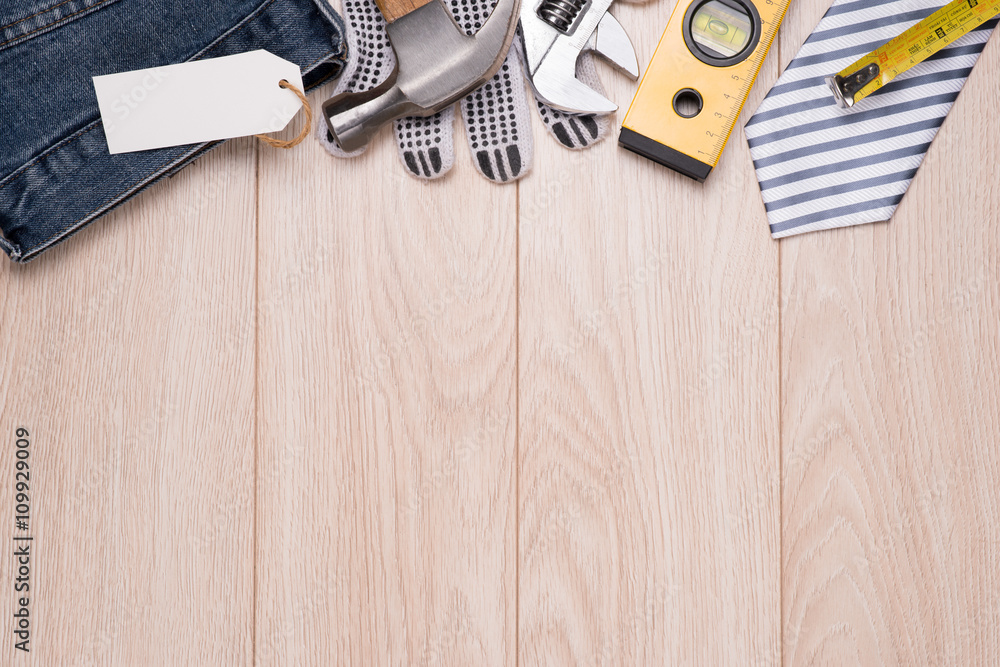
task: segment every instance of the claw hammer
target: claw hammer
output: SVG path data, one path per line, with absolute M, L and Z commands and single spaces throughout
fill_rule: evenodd
M 470 37 L 463 32 L 441 0 L 375 0 L 387 24 L 387 35 L 396 56 L 397 67 L 385 82 L 371 90 L 363 92 L 346 92 L 326 100 L 323 109 L 329 130 L 343 150 L 352 151 L 364 146 L 384 123 L 405 116 L 428 116 L 440 111 L 488 81 L 499 69 L 510 47 L 519 17 L 520 0 L 499 0 L 490 16 L 480 30 Z

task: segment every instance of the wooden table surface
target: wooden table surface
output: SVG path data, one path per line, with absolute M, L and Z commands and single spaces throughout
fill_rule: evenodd
M 27 266 L 0 266 L 0 522 L 13 545 L 15 428 L 28 428 L 31 445 L 31 652 L 14 651 L 14 547 L 0 559 L 2 664 L 225 665 L 995 665 L 1000 653 L 1000 264 L 1000 38 L 989 44 L 892 222 L 771 240 L 743 132 L 735 132 L 715 174 L 702 186 L 619 149 L 612 138 L 581 154 L 564 150 L 536 124 L 534 170 L 517 185 L 495 186 L 476 175 L 459 133 L 455 170 L 440 182 L 422 183 L 403 175 L 387 133 L 359 160 L 335 161 L 313 140 L 287 152 L 247 139 L 232 141 Z M 744 112 L 745 121 L 829 5 L 829 0 L 794 1 Z M 615 9 L 647 63 L 674 3 L 656 0 Z M 601 65 L 611 98 L 627 104 L 635 85 Z

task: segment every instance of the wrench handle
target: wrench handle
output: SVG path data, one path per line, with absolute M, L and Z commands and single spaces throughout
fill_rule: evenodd
M 387 22 L 391 23 L 396 20 L 435 0 L 376 0 L 377 5 Z

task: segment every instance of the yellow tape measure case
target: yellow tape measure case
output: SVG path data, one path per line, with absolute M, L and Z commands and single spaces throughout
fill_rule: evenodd
M 899 76 L 1000 14 L 1000 0 L 954 0 L 893 39 L 876 49 L 837 74 L 825 79 L 839 106 L 850 109 L 858 102 L 876 92 Z
M 623 147 L 701 182 L 705 180 L 717 163 L 791 0 L 679 0 L 626 115 L 619 139 Z

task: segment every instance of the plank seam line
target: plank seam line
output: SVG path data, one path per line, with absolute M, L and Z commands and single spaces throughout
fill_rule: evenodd
M 260 446 L 259 429 L 259 318 L 260 241 L 260 144 L 253 141 L 255 160 L 254 185 L 255 194 L 254 201 L 254 259 L 253 338 L 254 342 L 253 347 L 253 396 L 252 432 L 253 436 L 253 486 L 252 490 L 253 528 L 252 549 L 253 549 L 251 625 L 251 666 L 257 665 L 257 637 L 258 565 L 259 553 L 258 544 L 259 450 Z
M 514 483 L 514 495 L 515 501 L 514 516 L 515 534 L 514 538 L 515 548 L 515 571 L 514 594 L 515 611 L 514 644 L 514 667 L 519 667 L 520 647 L 519 637 L 520 619 L 520 546 L 519 542 L 520 530 L 520 477 L 521 473 L 520 462 L 520 397 L 521 393 L 520 376 L 520 258 L 520 181 L 515 181 L 515 378 L 514 419 L 515 428 L 514 456 L 513 460 L 515 468 Z
M 783 667 L 785 663 L 784 656 L 785 635 L 784 630 L 785 591 L 784 580 L 784 521 L 783 517 L 784 507 L 784 426 L 783 411 L 785 388 L 783 372 L 784 351 L 783 336 L 783 282 L 782 242 L 778 239 L 777 256 L 777 356 L 778 403 L 777 407 L 778 427 L 778 499 L 778 588 L 779 598 L 778 621 L 778 666 Z M 782 38 L 778 34 L 778 63 L 780 71 Z

